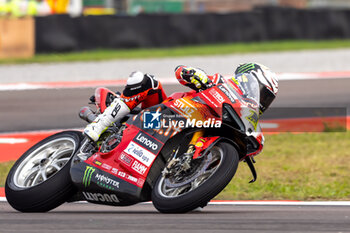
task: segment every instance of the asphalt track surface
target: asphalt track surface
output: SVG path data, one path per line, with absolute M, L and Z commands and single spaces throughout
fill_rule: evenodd
M 79 88 L 77 89 L 60 89 L 38 90 L 6 91 L 0 91 L 0 128 L 0 132 L 13 132 L 37 130 L 80 128 L 85 126 L 85 122 L 79 119 L 78 114 L 80 107 L 88 105 L 89 98 L 94 92 L 94 88 Z M 334 79 L 329 79 L 280 81 L 280 86 L 278 96 L 272 105 L 270 110 L 264 114 L 263 119 L 279 118 L 302 117 L 313 116 L 318 113 L 321 108 L 328 112 L 328 108 L 338 107 L 343 108 L 345 112 L 350 106 L 350 78 Z M 190 90 L 178 84 L 171 84 L 169 85 L 164 85 L 165 90 L 168 95 L 174 92 Z M 123 87 L 110 87 L 111 90 L 117 90 L 122 91 Z
M 226 232 L 315 232 L 319 233 L 324 232 L 350 232 L 350 207 L 314 206 L 310 207 L 300 206 L 259 206 L 209 205 L 203 209 L 184 214 L 159 214 L 151 204 L 140 204 L 128 207 L 121 207 L 99 206 L 88 204 L 65 204 L 48 213 L 19 213 L 10 208 L 8 204 L 4 202 L 0 204 L 0 232 L 4 233 L 11 232 L 44 232 L 58 232 L 62 233 L 67 232 L 81 233 L 96 232 L 117 232 L 130 233 L 135 232 L 139 233 L 146 232 L 162 233 L 185 232 L 215 233 Z

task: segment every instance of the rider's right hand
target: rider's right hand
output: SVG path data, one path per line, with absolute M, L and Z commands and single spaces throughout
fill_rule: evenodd
M 181 73 L 181 77 L 188 82 L 191 82 L 191 79 L 195 73 L 195 70 L 192 68 L 186 68 L 184 67 Z
M 184 68 L 181 75 L 182 75 L 183 79 L 195 85 L 196 88 L 201 89 L 207 89 L 207 84 L 211 83 L 210 82 L 210 80 L 208 77 L 202 70 L 198 69 L 191 68 L 189 69 Z

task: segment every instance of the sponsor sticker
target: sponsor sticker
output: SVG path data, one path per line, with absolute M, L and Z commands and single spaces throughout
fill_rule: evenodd
M 102 187 L 109 189 L 114 190 L 117 188 L 119 188 L 119 182 L 116 181 L 112 179 L 107 176 L 97 173 L 95 173 L 96 169 L 94 167 L 90 166 L 86 166 L 86 168 L 84 172 L 83 180 L 82 184 L 86 187 L 90 186 L 92 178 L 93 177 L 95 178 L 96 182 L 96 184 Z
M 116 174 L 118 174 L 118 169 L 116 168 L 112 168 L 111 173 Z
M 236 102 L 234 97 L 233 93 L 231 93 L 229 89 L 225 87 L 227 85 L 223 86 L 225 85 L 218 85 L 217 87 L 229 98 L 232 103 L 235 103 Z
M 130 157 L 130 156 L 123 152 L 122 152 L 119 157 L 120 160 L 125 164 L 129 166 L 130 166 L 134 159 Z
M 144 179 L 140 178 L 139 178 L 137 182 L 137 185 L 140 187 L 142 187 L 145 181 Z
M 163 145 L 158 141 L 150 136 L 142 132 L 139 132 L 135 137 L 133 140 L 134 141 L 138 144 L 155 154 L 159 154 L 158 153 Z
M 114 203 L 119 203 L 119 200 L 115 194 L 109 194 L 103 193 L 105 194 L 100 193 L 84 192 L 82 192 L 82 193 L 86 200 L 91 201 L 99 202 Z
M 99 166 L 103 165 L 102 164 L 100 161 L 96 160 L 95 159 L 94 164 L 95 164 Z
M 221 104 L 225 101 L 224 97 L 220 95 L 221 94 L 214 89 L 211 89 L 209 92 L 215 99 L 219 104 Z
M 140 181 L 138 180 L 141 180 L 131 175 L 126 173 L 127 172 L 119 171 L 116 175 L 120 178 L 124 180 L 129 182 L 130 183 L 136 184 L 137 186 L 142 187 L 142 186 L 144 182 L 144 180 L 140 186 Z
M 112 179 L 104 175 L 98 174 L 98 172 L 95 176 L 95 178 L 97 181 L 97 185 L 101 186 L 108 189 L 114 190 L 115 188 L 119 188 L 119 182 Z
M 96 169 L 90 166 L 86 166 L 86 167 L 83 178 L 83 184 L 86 188 L 87 187 L 91 184 L 91 179 L 93 174 L 96 170 Z
M 135 161 L 134 162 L 132 165 L 132 169 L 139 173 L 139 174 L 144 175 L 147 170 L 147 167 L 140 163 L 141 162 Z
M 139 182 L 138 181 L 138 179 L 137 178 L 132 176 L 133 175 L 128 175 L 127 179 L 135 183 Z
M 102 169 L 103 168 L 107 170 L 109 170 L 113 167 L 107 164 L 103 163 L 102 165 Z
M 252 110 L 250 110 L 250 115 L 245 118 L 251 123 L 251 124 L 254 128 L 255 132 L 256 131 L 258 122 L 259 121 L 259 117 L 256 111 Z
M 182 114 L 187 117 L 191 117 L 193 113 L 198 109 L 190 103 L 183 99 L 177 99 L 176 101 L 175 99 L 174 105 L 181 113 Z
M 124 151 L 126 153 L 130 155 L 137 160 L 149 167 L 152 163 L 154 160 L 156 156 L 152 153 L 135 143 L 136 142 L 131 141 L 127 147 Z
M 125 178 L 127 174 L 125 172 L 119 171 L 118 174 L 119 177 Z

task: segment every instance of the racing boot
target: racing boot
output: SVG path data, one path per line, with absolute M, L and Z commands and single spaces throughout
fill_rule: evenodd
M 117 99 L 114 99 L 110 106 L 105 109 L 104 113 L 100 114 L 93 122 L 86 126 L 84 130 L 84 134 L 90 138 L 92 140 L 96 142 L 100 137 L 103 132 L 113 123 L 121 119 L 130 112 L 130 111 L 129 107 L 119 98 L 115 98 Z

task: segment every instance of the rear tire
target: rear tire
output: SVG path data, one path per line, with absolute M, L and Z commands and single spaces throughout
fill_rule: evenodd
M 24 153 L 11 169 L 7 177 L 5 188 L 5 192 L 7 200 L 12 207 L 17 210 L 23 212 L 45 212 L 57 207 L 69 199 L 76 192 L 70 177 L 70 160 L 79 148 L 82 137 L 82 133 L 77 131 L 66 131 L 55 134 L 39 142 Z
M 153 204 L 157 210 L 163 213 L 184 213 L 193 210 L 197 208 L 206 206 L 209 201 L 222 191 L 231 180 L 237 169 L 239 161 L 239 156 L 237 151 L 233 145 L 224 142 L 221 142 L 214 146 L 211 150 L 219 148 L 222 153 L 221 160 L 218 166 L 210 176 L 196 187 L 182 193 L 174 195 L 166 192 L 167 183 L 162 175 L 160 175 L 152 191 L 152 200 Z

